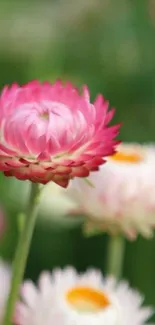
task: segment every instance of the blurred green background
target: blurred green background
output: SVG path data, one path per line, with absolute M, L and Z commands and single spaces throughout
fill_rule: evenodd
M 155 142 L 155 5 L 154 0 L 76 0 L 31 1 L 7 0 L 0 3 L 0 86 L 14 82 L 24 83 L 31 79 L 37 78 L 41 80 L 47 79 L 53 82 L 57 77 L 66 80 L 71 80 L 75 85 L 80 86 L 84 83 L 88 84 L 93 99 L 99 91 L 110 100 L 111 105 L 117 108 L 115 121 L 123 121 L 121 132 L 122 141 Z M 84 239 L 80 225 L 76 226 L 52 223 L 52 211 L 51 213 L 51 224 L 44 222 L 38 222 L 34 236 L 25 276 L 36 279 L 42 269 L 51 269 L 56 266 L 74 265 L 79 270 L 84 270 L 90 266 L 99 267 L 104 273 L 105 265 L 107 238 L 106 234 Z M 146 302 L 155 305 L 155 238 L 149 241 L 140 238 L 134 243 L 127 242 L 123 275 L 129 280 L 131 285 L 136 287 L 146 295 Z M 16 214 L 22 209 L 22 191 L 24 184 L 12 179 L 7 179 L 0 174 L 0 202 L 7 216 L 6 233 L 0 243 L 0 254 L 10 260 L 12 259 L 17 239 L 17 232 Z

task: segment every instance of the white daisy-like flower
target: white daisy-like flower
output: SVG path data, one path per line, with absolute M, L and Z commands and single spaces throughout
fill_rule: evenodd
M 72 268 L 67 268 L 64 270 L 57 269 L 52 274 L 48 273 L 42 273 L 39 279 L 38 288 L 30 281 L 25 282 L 22 288 L 21 293 L 22 301 L 17 304 L 15 316 L 15 324 L 20 325 L 85 325 L 142 325 L 147 324 L 147 319 L 151 317 L 152 313 L 152 308 L 148 307 L 142 307 L 143 297 L 137 292 L 129 288 L 128 283 L 123 281 L 118 284 L 113 277 L 103 278 L 100 272 L 95 270 L 90 270 L 83 274 L 79 274 Z
M 118 153 L 107 159 L 107 163 L 102 166 L 98 172 L 92 173 L 89 178 L 89 184 L 82 180 L 78 179 L 73 180 L 68 192 L 71 196 L 79 205 L 79 207 L 87 217 L 85 226 L 87 231 L 98 230 L 108 231 L 114 234 L 121 233 L 123 232 L 129 239 L 135 239 L 138 233 L 148 238 L 153 235 L 153 230 L 155 227 L 155 147 L 151 146 L 136 144 L 122 144 L 118 146 Z
M 11 276 L 11 271 L 9 265 L 5 263 L 1 260 L 0 261 L 0 325 L 2 325 L 2 321 L 4 313 L 5 305 L 8 295 L 10 286 Z

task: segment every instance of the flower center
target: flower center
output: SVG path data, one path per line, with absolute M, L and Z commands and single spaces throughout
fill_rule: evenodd
M 115 153 L 112 157 L 111 155 L 111 159 L 119 162 L 135 163 L 141 162 L 142 160 L 142 156 L 138 153 L 130 153 L 120 152 L 122 151 Z
M 43 112 L 45 113 L 40 114 L 40 118 L 44 120 L 47 120 L 48 122 L 49 118 L 49 113 L 47 112 Z
M 67 300 L 72 307 L 76 310 L 82 312 L 97 312 L 105 308 L 110 305 L 110 302 L 108 298 L 104 293 L 99 291 L 92 288 L 86 287 L 75 287 L 68 291 L 68 292 L 66 296 Z

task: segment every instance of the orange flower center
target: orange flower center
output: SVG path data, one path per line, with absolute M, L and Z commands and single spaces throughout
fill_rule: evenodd
M 112 157 L 111 155 L 111 159 L 112 159 L 119 162 L 135 163 L 141 162 L 143 160 L 142 156 L 138 153 L 127 153 L 123 152 L 119 151 L 121 152 L 116 152 Z
M 86 287 L 75 287 L 68 291 L 68 292 L 66 296 L 67 300 L 72 307 L 78 311 L 83 312 L 97 312 L 105 308 L 110 305 L 110 302 L 108 298 L 104 293 L 99 291 L 92 288 Z

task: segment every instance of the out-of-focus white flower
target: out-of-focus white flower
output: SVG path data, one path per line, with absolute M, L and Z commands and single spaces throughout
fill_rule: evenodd
M 49 182 L 49 183 L 42 187 L 41 191 L 40 200 L 40 207 L 39 212 L 40 216 L 40 220 L 46 220 L 49 222 L 53 222 L 60 223 L 64 225 L 73 225 L 78 223 L 76 222 L 81 222 L 80 218 L 75 218 L 71 216 L 77 209 L 78 208 L 76 203 L 70 197 L 66 195 L 66 189 L 64 189 L 52 182 Z
M 99 172 L 92 173 L 88 179 L 92 185 L 92 187 L 84 181 L 77 179 L 73 181 L 69 190 L 70 195 L 79 205 L 81 209 L 87 217 L 86 226 L 86 231 L 101 230 L 113 233 L 114 234 L 123 232 L 129 239 L 135 239 L 138 233 L 139 233 L 148 238 L 152 236 L 155 225 L 155 147 L 151 146 L 135 144 L 123 144 L 118 147 L 118 152 L 113 156 L 107 159 L 107 163 L 101 167 Z
M 6 301 L 9 291 L 10 286 L 11 274 L 10 267 L 5 263 L 1 260 L 0 261 L 0 325 L 2 325 L 2 323 L 1 323 L 3 318 L 5 305 Z
M 15 324 L 22 325 L 79 325 L 142 325 L 146 324 L 147 320 L 152 314 L 152 309 L 148 307 L 142 307 L 143 298 L 140 294 L 129 287 L 128 283 L 123 281 L 119 283 L 112 277 L 103 278 L 100 272 L 95 270 L 90 270 L 83 274 L 78 274 L 73 268 L 67 268 L 64 270 L 55 270 L 52 274 L 46 273 L 42 273 L 39 279 L 38 287 L 36 288 L 31 281 L 27 281 L 23 286 L 21 292 L 22 302 L 18 302 L 15 315 Z

